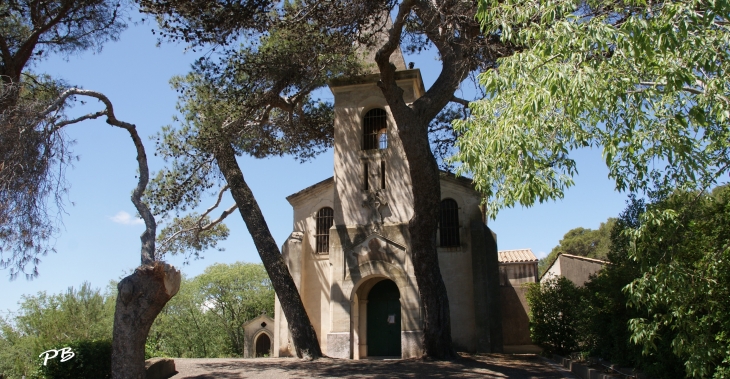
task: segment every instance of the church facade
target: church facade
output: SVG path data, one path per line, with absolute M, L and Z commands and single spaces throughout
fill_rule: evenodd
M 422 355 L 423 312 L 413 268 L 407 223 L 413 214 L 413 202 L 407 162 L 386 101 L 377 85 L 378 74 L 331 82 L 330 87 L 335 99 L 334 176 L 287 197 L 293 208 L 293 231 L 283 246 L 282 253 L 316 332 L 324 354 L 332 357 L 357 359 L 374 356 L 417 357 Z M 441 214 L 437 238 L 440 269 L 447 289 L 451 313 L 452 339 L 457 350 L 472 352 L 496 352 L 502 349 L 501 317 L 499 311 L 499 278 L 496 237 L 485 225 L 480 196 L 473 188 L 470 180 L 443 173 L 441 180 Z M 405 101 L 412 102 L 425 92 L 419 69 L 406 69 L 401 57 L 397 64 L 397 83 L 404 91 Z M 295 356 L 285 317 L 277 298 L 275 310 L 273 356 Z

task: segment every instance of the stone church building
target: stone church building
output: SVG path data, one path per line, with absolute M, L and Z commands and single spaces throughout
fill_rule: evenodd
M 334 176 L 286 197 L 293 208 L 293 232 L 285 242 L 282 252 L 318 337 L 323 353 L 332 357 L 358 359 L 371 356 L 418 357 L 422 355 L 423 311 L 414 274 L 407 224 L 413 213 L 411 186 L 406 159 L 387 104 L 377 84 L 379 75 L 371 75 L 330 82 L 335 108 Z M 474 190 L 470 180 L 443 173 L 441 179 L 441 201 L 440 225 L 437 237 L 440 269 L 447 289 L 450 305 L 453 342 L 457 350 L 471 352 L 496 352 L 502 349 L 501 317 L 499 311 L 499 278 L 496 237 L 486 226 L 480 203 L 480 194 Z M 406 101 L 413 102 L 425 93 L 419 69 L 407 69 L 400 53 L 392 59 L 397 68 L 397 83 L 403 89 Z M 295 356 L 285 317 L 276 299 L 272 356 Z

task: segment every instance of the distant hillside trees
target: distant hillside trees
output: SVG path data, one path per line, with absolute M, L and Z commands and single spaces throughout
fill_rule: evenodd
M 181 291 L 164 309 L 153 326 L 148 339 L 148 352 L 158 352 L 163 355 L 174 357 L 216 357 L 231 356 L 242 357 L 244 352 L 244 324 L 264 312 L 273 317 L 274 311 L 274 290 L 263 266 L 259 264 L 238 262 L 230 265 L 216 264 L 207 268 L 204 273 L 192 279 L 184 280 Z

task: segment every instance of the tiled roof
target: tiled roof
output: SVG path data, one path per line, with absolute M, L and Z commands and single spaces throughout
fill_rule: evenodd
M 508 263 L 537 262 L 538 260 L 529 247 L 528 249 L 506 250 L 498 252 L 498 257 L 499 263 Z

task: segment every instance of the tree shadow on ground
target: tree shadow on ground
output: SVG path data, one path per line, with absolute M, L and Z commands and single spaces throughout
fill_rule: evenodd
M 195 376 L 185 376 L 184 370 L 173 378 L 199 379 L 266 378 L 308 378 L 319 377 L 378 378 L 431 378 L 435 379 L 456 378 L 491 378 L 534 379 L 564 378 L 565 374 L 546 363 L 541 359 L 533 355 L 522 355 L 516 356 L 501 354 L 492 354 L 488 355 L 470 355 L 454 361 L 426 361 L 418 359 L 396 360 L 359 360 L 331 359 L 327 358 L 309 362 L 295 359 L 242 359 L 208 360 L 195 364 L 197 369 L 206 373 Z

